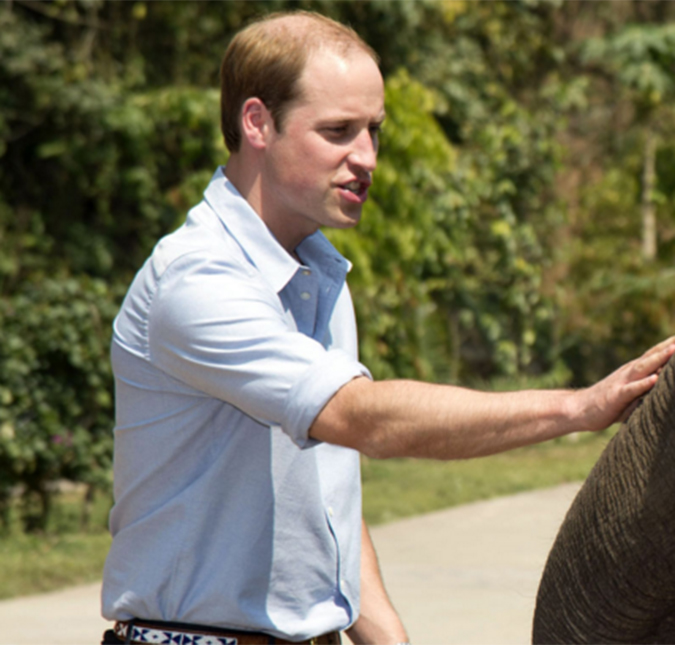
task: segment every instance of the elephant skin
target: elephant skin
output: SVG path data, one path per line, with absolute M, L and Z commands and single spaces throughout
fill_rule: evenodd
M 573 503 L 562 525 L 548 558 L 539 587 L 533 625 L 533 643 L 675 643 L 675 357 L 664 368 L 655 386 L 644 398 L 604 451 Z

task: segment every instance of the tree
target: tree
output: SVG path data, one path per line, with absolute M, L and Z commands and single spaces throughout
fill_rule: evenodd
M 350 278 L 359 319 L 361 356 L 377 377 L 405 376 L 478 385 L 504 378 L 550 385 L 566 384 L 570 368 L 580 386 L 616 365 L 623 347 L 632 355 L 666 328 L 672 299 L 666 263 L 675 245 L 675 223 L 668 211 L 675 202 L 675 151 L 665 135 L 670 112 L 672 3 L 618 3 L 492 2 L 271 0 L 267 2 L 130 2 L 13 0 L 0 7 L 0 408 L 0 496 L 21 482 L 29 492 L 27 521 L 37 527 L 33 501 L 47 508 L 51 479 L 62 476 L 103 486 L 110 458 L 111 382 L 106 351 L 114 313 L 133 275 L 159 237 L 179 225 L 226 154 L 218 130 L 218 67 L 229 38 L 255 14 L 283 9 L 314 9 L 352 25 L 380 54 L 386 85 L 388 115 L 376 179 L 359 228 L 329 235 L 355 264 Z M 637 223 L 629 218 L 641 194 L 645 212 L 656 202 L 661 240 L 656 261 L 640 269 L 634 246 Z M 606 51 L 591 65 L 579 56 L 579 44 L 590 32 L 600 35 Z M 648 127 L 660 137 L 654 154 L 636 154 L 634 142 Z M 621 27 L 642 20 L 655 22 L 638 33 Z
M 185 205 L 195 200 L 201 186 L 224 155 L 218 131 L 218 92 L 198 91 L 191 87 L 139 88 L 134 65 L 114 72 L 113 60 L 101 56 L 95 45 L 104 4 L 38 4 L 21 14 L 22 5 L 0 7 L 0 241 L 2 245 L 0 268 L 0 494 L 6 512 L 10 489 L 23 486 L 25 528 L 38 531 L 46 526 L 54 480 L 64 478 L 100 487 L 108 485 L 112 451 L 112 385 L 108 354 L 112 321 L 129 281 L 160 235 L 175 227 L 185 217 Z
M 656 183 L 655 165 L 659 139 L 664 135 L 673 131 L 675 120 L 672 104 L 675 97 L 675 25 L 633 25 L 625 27 L 615 34 L 604 38 L 589 39 L 584 46 L 584 56 L 587 61 L 596 63 L 613 76 L 628 94 L 634 108 L 634 127 L 640 131 L 643 141 L 643 157 L 640 207 L 642 226 L 642 257 L 648 262 L 654 261 L 657 256 L 657 241 L 656 208 L 654 194 Z
M 669 178 L 668 105 L 654 104 L 646 88 L 654 86 L 662 60 L 652 50 L 652 41 L 661 39 L 675 19 L 674 5 L 668 2 L 639 3 L 617 2 L 613 3 L 565 3 L 555 17 L 553 32 L 566 38 L 566 60 L 559 72 L 567 79 L 577 79 L 582 90 L 570 113 L 561 141 L 566 151 L 558 182 L 567 220 L 558 230 L 557 252 L 548 278 L 555 286 L 562 357 L 572 372 L 575 385 L 591 383 L 672 331 L 672 245 L 672 182 Z M 655 247 L 653 233 L 647 236 L 650 206 L 658 212 L 659 249 L 654 260 L 643 259 Z M 650 165 L 645 127 L 654 127 L 659 139 L 654 166 Z M 650 186 L 651 166 L 655 168 L 654 191 Z

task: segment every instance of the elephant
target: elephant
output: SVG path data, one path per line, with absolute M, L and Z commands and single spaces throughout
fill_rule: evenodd
M 663 368 L 654 387 L 641 401 L 607 446 L 571 505 L 550 551 L 541 579 L 535 606 L 532 635 L 533 643 L 675 643 L 675 356 Z

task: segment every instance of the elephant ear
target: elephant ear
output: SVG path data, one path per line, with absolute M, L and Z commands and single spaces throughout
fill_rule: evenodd
M 537 596 L 533 629 L 533 643 L 675 643 L 675 356 L 664 368 L 654 388 L 644 398 L 604 451 L 573 503 L 561 527 L 546 564 Z

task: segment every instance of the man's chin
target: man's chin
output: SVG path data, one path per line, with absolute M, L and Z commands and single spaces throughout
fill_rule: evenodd
M 340 220 L 335 226 L 337 228 L 345 228 L 345 229 L 354 227 L 360 222 L 362 214 L 362 210 L 360 207 L 359 209 L 349 210 L 342 210 Z

